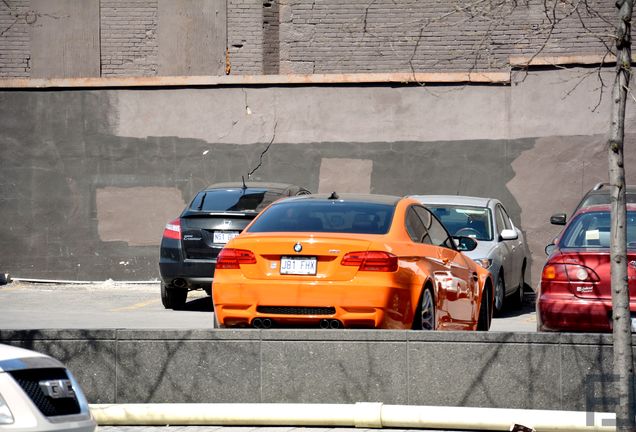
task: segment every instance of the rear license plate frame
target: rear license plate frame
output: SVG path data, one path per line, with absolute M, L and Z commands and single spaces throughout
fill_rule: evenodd
M 215 230 L 213 233 L 213 242 L 216 244 L 226 244 L 232 239 L 236 237 L 240 234 L 240 231 L 234 230 L 229 230 L 225 231 L 221 230 Z
M 317 274 L 317 257 L 311 256 L 281 256 L 279 270 L 280 268 L 280 275 L 314 276 Z M 312 264 L 306 267 L 306 263 L 310 263 Z

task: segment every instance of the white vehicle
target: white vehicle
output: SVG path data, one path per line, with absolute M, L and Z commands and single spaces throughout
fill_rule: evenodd
M 97 426 L 89 411 L 87 400 L 71 373 L 58 361 L 48 356 L 29 350 L 0 344 L 0 431 L 56 431 L 89 432 L 95 431 Z
M 506 302 L 517 308 L 522 307 L 525 283 L 525 274 L 529 259 L 529 251 L 522 232 L 515 226 L 501 202 L 497 199 L 465 196 L 443 195 L 416 195 L 415 198 L 432 211 L 453 236 L 466 236 L 478 240 L 477 249 L 463 253 L 490 271 L 495 282 L 494 310 L 497 315 L 502 311 Z

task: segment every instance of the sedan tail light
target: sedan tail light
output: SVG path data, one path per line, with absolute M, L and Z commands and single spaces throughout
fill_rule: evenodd
M 241 264 L 255 264 L 256 260 L 255 256 L 252 252 L 248 250 L 228 248 L 223 248 L 217 258 L 216 269 L 239 269 Z
M 548 264 L 544 267 L 542 275 L 542 280 L 548 281 L 567 282 L 596 282 L 600 281 L 598 274 L 593 270 L 587 267 L 581 265 L 567 264 L 562 264 L 558 263 L 556 264 Z
M 179 240 L 181 239 L 181 233 L 180 218 L 177 218 L 167 224 L 164 229 L 163 236 L 164 237 Z
M 343 258 L 340 265 L 347 266 L 358 266 L 360 271 L 395 272 L 398 267 L 398 257 L 390 253 L 382 251 L 358 251 L 347 253 Z

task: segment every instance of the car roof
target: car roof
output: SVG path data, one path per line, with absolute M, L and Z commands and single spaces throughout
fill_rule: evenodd
M 403 197 L 391 195 L 371 194 L 341 193 L 342 194 L 335 192 L 334 193 L 324 194 L 325 193 L 317 194 L 305 195 L 294 197 L 284 200 L 284 202 L 297 201 L 305 201 L 309 200 L 314 201 L 335 201 L 358 202 L 372 203 L 392 205 L 396 205 Z M 335 193 L 336 196 L 332 198 Z
M 463 205 L 479 207 L 487 207 L 491 201 L 497 201 L 496 199 L 490 198 L 470 196 L 450 195 L 412 195 L 410 197 L 419 201 L 426 205 Z
M 609 188 L 610 184 L 608 183 L 598 183 L 586 193 L 586 195 L 599 194 L 607 194 L 610 192 Z M 632 193 L 636 193 L 636 185 L 626 185 L 625 188 L 626 192 Z
M 598 204 L 584 207 L 578 210 L 575 214 L 576 215 L 584 213 L 596 212 L 600 211 L 604 211 L 608 212 L 611 211 L 611 204 Z M 630 211 L 636 211 L 636 203 L 626 203 L 626 209 Z
M 267 182 L 245 182 L 245 184 L 242 182 L 226 182 L 216 183 L 207 187 L 202 191 L 208 191 L 217 189 L 238 188 L 243 188 L 243 186 L 250 188 L 257 188 L 270 190 L 275 191 L 283 192 L 289 190 L 302 190 L 305 188 L 292 184 L 285 183 Z

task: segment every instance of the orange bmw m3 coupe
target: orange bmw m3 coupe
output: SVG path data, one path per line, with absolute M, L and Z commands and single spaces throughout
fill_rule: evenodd
M 488 330 L 492 317 L 492 281 L 490 273 L 461 252 L 476 248 L 476 240 L 466 237 L 451 237 L 436 217 L 416 200 L 397 196 L 338 194 L 310 195 L 279 200 L 268 207 L 252 221 L 240 235 L 230 241 L 218 256 L 213 284 L 214 327 L 286 327 L 365 328 L 442 330 Z

